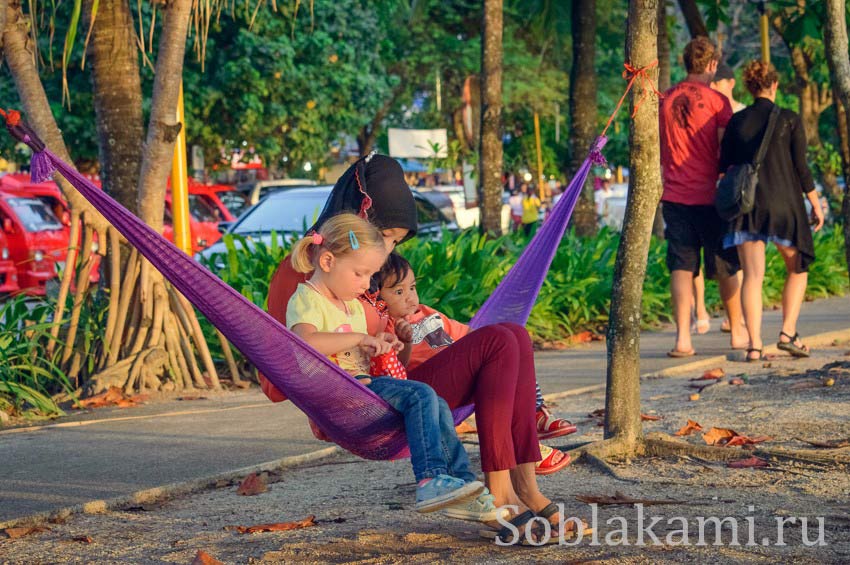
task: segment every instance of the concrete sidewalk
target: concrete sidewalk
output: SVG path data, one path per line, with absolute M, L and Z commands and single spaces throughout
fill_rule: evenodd
M 327 448 L 329 444 L 313 439 L 303 415 L 290 403 L 270 404 L 257 389 L 244 392 L 216 394 L 204 393 L 206 400 L 170 401 L 127 410 L 107 409 L 71 416 L 52 424 L 26 429 L 0 431 L 0 523 L 89 502 L 129 496 L 138 491 L 169 484 L 188 482 L 284 458 L 308 454 Z M 536 364 L 541 385 L 547 395 L 605 384 L 606 351 L 604 343 L 597 342 L 575 349 L 537 353 Z M 714 320 L 711 333 L 693 338 L 699 355 L 688 359 L 670 359 L 664 354 L 673 346 L 673 331 L 644 332 L 641 339 L 641 373 L 650 373 L 728 353 L 728 334 L 719 333 L 719 320 Z M 804 336 L 850 328 L 850 297 L 839 297 L 804 304 L 799 331 Z M 764 336 L 768 345 L 779 330 L 779 311 L 765 312 Z M 556 412 L 572 419 L 579 416 L 563 398 Z

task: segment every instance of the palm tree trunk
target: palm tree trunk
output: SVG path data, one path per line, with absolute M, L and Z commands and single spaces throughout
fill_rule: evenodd
M 642 81 L 637 81 L 631 93 L 631 106 L 633 111 L 637 101 L 643 99 L 630 126 L 629 142 L 630 152 L 630 184 L 623 228 L 616 261 L 607 341 L 608 353 L 605 436 L 633 448 L 640 443 L 642 436 L 640 413 L 640 383 L 639 378 L 640 356 L 641 300 L 653 219 L 661 193 L 659 132 L 658 125 L 658 99 L 653 93 L 645 93 Z M 645 67 L 657 59 L 657 9 L 654 3 L 630 0 L 629 7 L 626 60 L 635 68 Z M 653 81 L 657 80 L 657 68 L 648 73 Z
M 141 167 L 143 131 L 142 97 L 137 48 L 130 5 L 126 0 L 100 0 L 87 53 L 91 66 L 91 73 L 100 152 L 101 176 L 105 190 L 122 205 L 133 212 L 137 210 L 137 184 Z M 90 16 L 93 0 L 86 0 L 83 11 Z
M 483 0 L 484 10 L 482 32 L 482 93 L 480 178 L 481 228 L 484 233 L 501 234 L 502 181 L 503 151 L 501 135 L 502 91 L 502 66 L 503 4 L 502 0 Z
M 574 175 L 581 165 L 596 135 L 597 101 L 597 88 L 595 64 L 596 18 L 596 0 L 572 0 L 572 11 L 573 60 L 570 78 L 570 117 L 571 127 L 569 143 L 570 147 L 570 175 Z M 584 185 L 573 216 L 573 223 L 579 235 L 588 236 L 595 234 L 598 229 L 592 176 L 589 176 Z

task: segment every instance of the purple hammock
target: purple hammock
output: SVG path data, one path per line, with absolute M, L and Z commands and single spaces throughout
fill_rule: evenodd
M 381 460 L 400 458 L 408 455 L 402 416 L 372 392 L 312 348 L 267 313 L 255 305 L 83 177 L 72 167 L 50 152 L 28 127 L 22 124 L 6 124 L 11 134 L 33 148 L 31 172 L 33 182 L 48 181 L 57 170 L 178 290 L 214 325 L 282 392 L 338 445 L 363 458 Z M 600 137 L 547 219 L 503 280 L 470 322 L 471 327 L 476 328 L 500 322 L 525 324 L 541 287 L 592 164 L 604 161 L 600 152 L 607 139 Z M 454 410 L 455 422 L 459 423 L 474 411 L 471 405 Z

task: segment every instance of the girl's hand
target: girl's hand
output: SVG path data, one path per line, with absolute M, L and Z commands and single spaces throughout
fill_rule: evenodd
M 383 355 L 393 350 L 391 342 L 380 338 L 381 334 L 375 337 L 365 335 L 361 341 L 359 346 L 373 357 Z
M 389 344 L 390 350 L 394 350 L 397 352 L 401 351 L 404 347 L 404 345 L 393 333 L 385 332 L 381 332 L 376 335 L 376 339 L 382 340 Z
M 402 342 L 406 344 L 411 342 L 413 338 L 413 328 L 411 324 L 402 318 L 395 320 L 395 332 L 398 339 Z

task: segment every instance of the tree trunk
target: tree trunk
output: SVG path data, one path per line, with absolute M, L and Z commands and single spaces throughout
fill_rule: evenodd
M 683 15 L 690 34 L 692 38 L 700 36 L 708 37 L 709 35 L 707 28 L 697 5 L 696 0 L 677 0 Z M 655 5 L 654 0 L 651 4 Z
M 483 0 L 484 5 L 482 28 L 482 85 L 481 98 L 482 102 L 480 156 L 480 179 L 479 198 L 481 213 L 480 225 L 483 233 L 501 234 L 502 181 L 503 153 L 501 134 L 502 88 L 502 68 L 503 4 L 502 0 Z
M 658 48 L 659 70 L 658 88 L 661 93 L 666 92 L 671 86 L 671 62 L 670 58 L 671 52 L 668 29 L 667 28 L 667 0 L 659 0 L 658 5 L 658 35 L 657 42 Z M 656 210 L 653 222 L 652 235 L 659 239 L 664 239 L 664 225 L 661 204 L 659 203 Z
M 642 101 L 630 126 L 629 140 L 630 154 L 630 184 L 622 232 L 615 267 L 607 340 L 608 362 L 607 375 L 605 437 L 618 440 L 628 446 L 637 446 L 642 439 L 640 412 L 640 352 L 641 300 L 653 219 L 661 193 L 659 132 L 658 125 L 658 97 L 653 93 L 645 91 L 643 81 L 637 80 L 631 93 L 630 104 L 633 112 L 637 102 Z M 626 60 L 635 68 L 642 68 L 652 63 L 657 57 L 657 0 L 630 0 L 629 7 Z M 657 68 L 647 72 L 653 82 L 657 79 Z
M 569 143 L 570 155 L 570 176 L 574 175 L 586 157 L 588 151 L 596 136 L 597 98 L 597 86 L 595 65 L 596 17 L 596 0 L 572 0 L 572 11 L 573 62 L 570 77 L 570 104 L 569 109 L 571 126 Z M 594 235 L 598 229 L 592 176 L 588 176 L 573 214 L 573 223 L 578 234 L 584 236 Z
M 142 141 L 144 136 L 143 126 L 141 80 L 139 71 L 138 54 L 129 2 L 122 0 L 103 0 L 99 4 L 87 53 L 91 63 L 91 73 L 94 95 L 94 103 L 99 143 L 100 174 L 105 190 L 128 210 L 137 211 L 137 185 L 141 164 Z M 93 0 L 86 0 L 83 11 L 90 16 Z
M 846 8 L 844 0 L 826 0 L 823 21 L 825 49 L 832 83 L 837 93 L 841 103 L 836 105 L 841 141 L 841 152 L 845 183 L 850 182 L 850 142 L 848 142 L 848 131 L 850 131 L 850 66 L 850 56 L 848 56 L 848 38 L 846 24 Z M 845 185 L 842 207 L 843 224 L 845 243 L 845 258 L 850 272 L 850 189 Z

